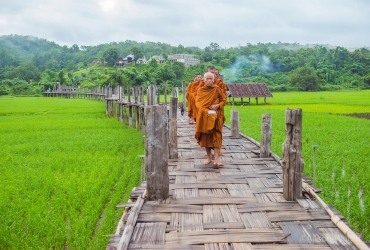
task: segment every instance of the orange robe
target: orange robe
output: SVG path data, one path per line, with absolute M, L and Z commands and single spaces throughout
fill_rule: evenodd
M 186 95 L 187 103 L 187 107 L 188 117 L 194 117 L 193 114 L 193 106 L 195 105 L 194 102 L 194 97 L 192 93 L 191 92 L 191 86 L 196 82 L 192 82 L 188 85 Z
M 214 84 L 219 86 L 223 92 L 226 97 L 227 97 L 227 92 L 226 94 L 227 88 L 227 87 L 225 83 L 220 79 L 219 78 L 215 78 L 214 80 Z M 201 82 L 199 84 L 198 88 L 205 85 L 205 83 L 202 79 Z
M 191 108 L 191 117 L 196 118 L 197 111 L 195 103 L 195 98 L 196 90 L 198 89 L 199 81 L 196 81 L 192 83 L 191 86 L 189 94 L 191 97 L 191 102 L 190 106 L 191 104 L 190 110 Z
M 195 101 L 197 108 L 195 138 L 201 147 L 214 148 L 221 148 L 222 144 L 222 130 L 225 119 L 224 114 L 224 108 L 226 101 L 226 97 L 223 92 L 219 86 L 214 84 L 213 86 L 209 87 L 205 85 L 198 88 Z M 219 103 L 220 107 L 216 112 L 217 114 L 213 129 L 208 131 L 207 127 L 207 122 L 209 122 L 208 112 L 211 105 Z

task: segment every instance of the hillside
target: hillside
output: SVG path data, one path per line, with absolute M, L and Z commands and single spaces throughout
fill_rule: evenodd
M 351 51 L 345 48 L 311 44 L 302 45 L 297 43 L 260 43 L 228 48 L 222 48 L 216 43 L 212 43 L 204 48 L 177 46 L 161 43 L 148 42 L 142 43 L 129 40 L 93 46 L 80 46 L 76 44 L 70 47 L 57 45 L 53 42 L 30 36 L 9 35 L 0 37 L 0 95 L 9 94 L 37 94 L 44 89 L 52 86 L 57 82 L 67 85 L 97 86 L 108 85 L 140 85 L 148 82 L 158 84 L 167 84 L 171 86 L 179 86 L 182 80 L 191 81 L 196 74 L 204 74 L 207 65 L 214 65 L 220 70 L 226 83 L 245 82 L 266 82 L 272 91 L 309 91 L 355 89 L 370 89 L 370 49 L 362 48 Z M 178 63 L 163 63 L 153 62 L 143 65 L 137 65 L 133 63 L 127 68 L 115 68 L 118 57 L 125 57 L 132 53 L 136 59 L 143 58 L 150 58 L 156 55 L 166 58 L 171 54 L 195 54 L 199 59 L 201 64 L 186 68 Z M 98 63 L 92 66 L 92 61 Z

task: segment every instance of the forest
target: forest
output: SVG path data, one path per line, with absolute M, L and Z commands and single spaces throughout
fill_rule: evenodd
M 212 42 L 204 48 L 179 46 L 156 42 L 138 42 L 130 40 L 92 46 L 77 45 L 67 46 L 61 46 L 51 41 L 31 36 L 8 35 L 0 37 L 0 95 L 22 95 L 37 96 L 48 89 L 52 89 L 57 82 L 63 85 L 73 85 L 77 87 L 88 87 L 109 85 L 114 86 L 120 85 L 125 86 L 146 85 L 153 84 L 170 87 L 181 86 L 182 81 L 190 82 L 196 74 L 203 74 L 208 65 L 213 65 L 220 70 L 226 83 L 242 83 L 261 82 L 266 83 L 271 91 L 281 92 L 288 91 L 326 91 L 364 89 L 370 89 L 370 48 L 358 48 L 352 51 L 346 48 L 320 44 L 276 43 L 263 43 L 242 45 L 229 48 L 222 48 L 219 44 Z M 195 66 L 185 67 L 183 63 L 167 61 L 161 65 L 154 58 L 146 64 L 136 63 L 139 58 L 149 58 L 160 55 L 167 59 L 169 54 L 196 54 L 201 62 Z M 122 67 L 116 64 L 119 57 L 125 57 L 130 54 L 134 55 L 134 61 Z

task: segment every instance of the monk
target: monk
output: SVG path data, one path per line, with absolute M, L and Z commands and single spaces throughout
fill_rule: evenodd
M 207 72 L 210 72 L 214 74 L 215 76 L 215 80 L 214 84 L 218 85 L 223 91 L 226 97 L 228 95 L 226 94 L 227 88 L 225 83 L 224 83 L 220 77 L 220 75 L 215 67 L 210 65 L 210 66 L 207 67 Z M 204 82 L 200 82 L 199 85 L 199 87 L 203 86 L 205 84 Z
M 196 115 L 197 111 L 196 109 L 195 100 L 196 90 L 198 89 L 199 83 L 200 83 L 202 79 L 202 75 L 198 74 L 195 78 L 193 83 L 192 83 L 189 91 L 190 101 L 191 99 L 190 105 L 191 105 L 190 109 L 192 113 L 193 121 L 192 123 L 195 123 L 196 121 Z
M 194 97 L 192 93 L 191 92 L 192 85 L 196 82 L 197 77 L 194 77 L 193 81 L 189 83 L 189 84 L 187 88 L 186 96 L 187 102 L 187 108 L 189 120 L 189 124 L 193 124 L 194 123 L 194 119 L 193 108 L 195 106 L 194 101 Z
M 214 84 L 215 79 L 213 74 L 211 72 L 207 72 L 204 76 L 205 85 L 199 88 L 198 88 L 195 102 L 197 110 L 196 121 L 195 137 L 200 147 L 206 148 L 207 160 L 202 163 L 206 165 L 212 163 L 212 157 L 211 150 L 213 149 L 215 154 L 214 159 L 214 164 L 218 166 L 225 166 L 219 159 L 221 146 L 222 146 L 222 130 L 225 119 L 224 114 L 224 106 L 226 102 L 226 97 L 220 87 Z

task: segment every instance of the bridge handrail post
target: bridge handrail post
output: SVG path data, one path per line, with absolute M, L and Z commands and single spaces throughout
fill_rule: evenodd
M 239 110 L 235 109 L 232 109 L 231 112 L 230 122 L 231 132 L 231 137 L 234 138 L 238 138 L 240 137 L 240 133 Z
M 148 200 L 157 200 L 159 199 L 164 200 L 168 198 L 169 194 L 169 185 L 168 162 L 168 133 L 169 135 L 168 126 L 167 106 L 163 105 L 150 105 L 145 107 L 145 171 L 147 183 L 146 187 Z
M 286 139 L 283 144 L 283 157 L 282 161 L 283 175 L 283 195 L 286 200 L 290 201 L 294 201 L 302 198 L 302 175 L 304 164 L 302 157 L 302 109 L 292 109 L 287 108 L 286 111 L 286 116 L 285 121 L 286 125 L 285 129 L 286 135 Z
M 266 158 L 270 157 L 271 153 L 270 151 L 271 147 L 271 143 L 272 131 L 271 133 L 272 125 L 271 114 L 263 114 L 262 117 L 261 135 L 260 154 L 260 158 Z

